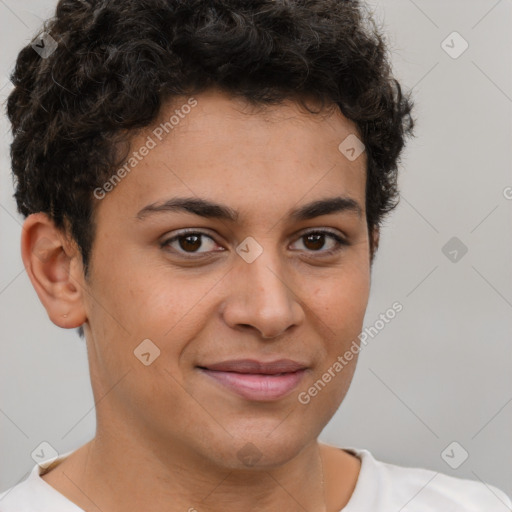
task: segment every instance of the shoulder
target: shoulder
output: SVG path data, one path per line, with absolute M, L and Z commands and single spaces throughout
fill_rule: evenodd
M 33 473 L 38 470 L 35 466 L 34 468 L 27 477 L 15 485 L 0 493 L 0 510 L 3 512 L 28 512 L 36 509 L 31 507 L 37 505 L 33 502 L 33 498 L 36 494 L 34 487 L 35 474 Z
M 373 504 L 374 510 L 385 511 L 395 508 L 404 512 L 432 512 L 440 510 L 444 512 L 510 512 L 512 508 L 512 501 L 503 491 L 494 486 L 480 481 L 456 477 L 439 472 L 422 468 L 401 466 L 376 460 L 368 450 L 352 448 L 346 450 L 352 451 L 362 459 L 360 478 L 354 494 L 355 499 L 358 491 L 362 494 L 366 494 L 373 488 L 374 496 L 379 496 Z
M 505 512 L 512 507 L 512 503 L 503 491 L 489 484 L 479 481 L 452 476 L 443 473 L 416 467 L 403 467 L 391 464 L 382 463 L 384 471 L 388 472 L 398 495 L 404 500 L 408 499 L 412 503 L 416 499 L 422 508 L 418 507 L 418 510 L 434 510 L 434 507 L 442 507 L 445 512 L 451 511 L 456 512 L 489 512 L 493 510 Z M 410 510 L 416 510 L 412 505 Z
M 63 460 L 72 452 L 66 452 L 57 458 L 47 467 L 43 469 L 37 463 L 24 479 L 15 485 L 4 491 L 0 492 L 0 512 L 82 512 L 84 511 L 61 494 L 54 488 L 41 478 L 42 474 L 59 464 Z

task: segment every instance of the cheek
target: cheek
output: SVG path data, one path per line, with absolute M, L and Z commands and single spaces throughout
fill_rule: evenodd
M 351 333 L 361 328 L 368 303 L 370 282 L 368 273 L 363 269 L 354 269 L 354 272 L 344 272 L 325 281 L 322 286 L 317 288 L 311 298 L 311 306 L 324 323 L 331 328 L 333 332 L 341 335 Z
M 205 295 L 211 285 L 208 279 L 192 280 L 188 277 L 174 273 L 169 268 L 145 264 L 139 261 L 132 261 L 116 267 L 114 271 L 99 278 L 100 287 L 97 292 L 105 306 L 116 320 L 117 329 L 129 331 L 134 337 L 149 337 L 153 336 L 162 337 L 174 329 L 180 329 L 188 323 L 181 320 L 187 318 L 189 314 L 194 314 L 195 307 Z

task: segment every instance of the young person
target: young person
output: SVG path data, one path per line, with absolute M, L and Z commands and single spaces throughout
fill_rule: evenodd
M 36 465 L 27 479 L 0 495 L 2 512 L 261 511 L 495 511 L 497 497 L 510 506 L 510 500 L 497 488 L 423 469 L 401 467 L 376 460 L 368 450 L 319 444 L 317 437 L 343 401 L 355 371 L 359 338 L 370 291 L 371 265 L 377 249 L 382 218 L 397 205 L 397 163 L 406 138 L 412 131 L 411 102 L 392 75 L 382 37 L 356 1 L 239 0 L 61 0 L 44 34 L 20 52 L 13 77 L 15 87 L 7 103 L 13 129 L 12 160 L 19 212 L 25 216 L 21 253 L 29 277 L 52 322 L 63 328 L 77 328 L 86 341 L 97 419 L 96 436 L 88 443 L 46 464 Z

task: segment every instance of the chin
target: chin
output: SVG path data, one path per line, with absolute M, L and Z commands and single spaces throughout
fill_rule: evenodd
M 287 463 L 299 454 L 306 444 L 303 439 L 292 439 L 288 438 L 286 442 L 282 439 L 278 439 L 270 440 L 262 436 L 255 436 L 252 440 L 248 438 L 236 440 L 229 451 L 229 460 L 225 461 L 230 469 L 265 470 L 270 470 L 283 465 Z
M 208 457 L 218 459 L 214 462 L 228 469 L 268 469 L 272 469 L 284 465 L 298 455 L 305 447 L 316 439 L 315 433 L 307 430 L 302 426 L 294 425 L 292 421 L 288 426 L 282 420 L 271 422 L 251 421 L 250 425 L 238 426 L 235 432 L 231 429 L 227 429 L 233 436 L 224 436 L 215 443 L 216 451 L 211 450 L 211 444 Z

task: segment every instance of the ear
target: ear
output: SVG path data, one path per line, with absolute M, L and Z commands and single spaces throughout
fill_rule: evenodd
M 36 213 L 28 216 L 23 225 L 21 240 L 21 253 L 25 268 L 35 290 L 49 317 L 54 324 L 63 328 L 73 328 L 81 326 L 87 319 L 83 300 L 85 283 L 84 282 L 82 260 L 78 248 L 60 229 L 56 228 L 49 216 L 43 213 Z
M 373 262 L 376 253 L 378 249 L 380 238 L 380 229 L 378 226 L 373 228 L 372 233 L 372 237 L 373 247 L 372 252 L 370 256 L 371 261 Z

